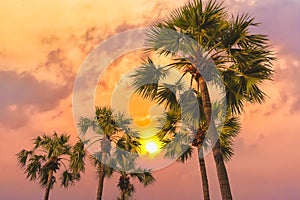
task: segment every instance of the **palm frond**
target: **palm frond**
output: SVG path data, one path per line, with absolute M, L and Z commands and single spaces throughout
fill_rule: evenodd
M 28 162 L 28 163 L 25 169 L 25 173 L 27 174 L 27 178 L 32 181 L 36 180 L 40 176 L 42 167 L 42 163 L 45 161 L 45 157 L 40 155 L 32 155 Z
M 77 125 L 80 129 L 80 133 L 83 135 L 85 135 L 88 129 L 88 128 L 92 128 L 93 131 L 95 131 L 98 127 L 97 121 L 96 120 L 92 120 L 88 118 L 84 117 L 80 117 L 80 119 Z
M 32 154 L 32 151 L 28 151 L 24 149 L 22 150 L 17 154 L 17 158 L 18 162 L 22 168 L 26 165 L 27 159 L 30 154 Z
M 47 186 L 48 178 L 50 176 L 49 172 L 49 168 L 43 167 L 41 170 L 40 176 L 39 178 L 39 182 L 41 187 L 44 188 Z M 54 183 L 56 183 L 56 180 L 55 176 L 52 175 L 50 184 L 50 188 L 53 188 Z
M 141 184 L 142 182 L 144 186 L 147 186 L 153 184 L 155 181 L 155 179 L 152 174 L 150 170 L 145 169 L 143 170 L 138 170 L 138 172 L 130 173 L 129 175 L 134 178 L 137 178 Z
M 65 189 L 66 188 L 70 185 L 74 185 L 74 181 L 76 180 L 76 176 L 75 174 L 70 172 L 67 170 L 65 170 L 62 174 L 61 178 L 60 176 L 61 182 L 61 187 L 62 185 Z
M 243 43 L 243 41 L 249 33 L 249 26 L 253 26 L 257 24 L 255 23 L 254 22 L 254 18 L 252 17 L 248 14 L 241 14 L 243 15 L 238 15 L 234 18 L 232 18 L 231 22 L 228 26 L 225 33 L 223 33 L 223 36 L 222 43 L 225 48 L 231 48 L 232 46 L 239 45 Z
M 176 84 L 176 85 L 164 83 L 165 84 L 159 85 L 155 99 L 156 102 L 161 105 L 162 104 L 164 104 L 165 108 L 170 108 L 170 109 L 179 107 L 178 101 L 176 96 L 176 92 L 180 90 L 182 90 L 182 86 L 180 84 Z
M 181 108 L 181 118 L 183 122 L 184 123 L 188 126 L 196 125 L 197 127 L 198 123 L 199 125 L 200 119 L 199 101 L 194 91 L 194 89 L 190 89 L 185 91 L 181 94 L 179 100 L 179 104 Z
M 79 141 L 73 146 L 72 152 L 70 158 L 70 167 L 72 170 L 73 171 L 77 173 L 80 172 L 84 172 L 85 170 L 85 159 L 86 153 L 83 142 Z
M 221 146 L 221 150 L 224 157 L 227 161 L 230 160 L 233 155 L 234 155 L 233 146 L 234 139 L 238 136 L 239 133 L 241 128 L 240 123 L 240 121 L 238 117 L 231 116 L 227 116 L 227 117 L 223 125 L 224 126 L 219 127 L 220 136 L 219 137 Z
M 88 158 L 90 162 L 92 165 L 92 166 L 96 167 L 101 163 L 102 157 L 102 152 L 100 151 L 101 152 L 96 152 L 92 155 L 89 155 Z
M 95 111 L 98 126 L 105 136 L 109 138 L 111 135 L 115 134 L 118 130 L 118 125 L 117 127 L 115 116 L 112 109 L 108 107 L 96 107 L 96 113 Z
M 109 178 L 112 177 L 113 173 L 116 171 L 118 166 L 117 165 L 117 160 L 113 158 L 109 158 L 107 162 L 106 161 L 105 170 L 105 176 Z
M 130 134 L 129 133 L 131 130 L 131 128 L 129 127 L 132 122 L 132 119 L 131 119 L 127 117 L 125 117 L 124 113 L 116 113 L 118 114 L 114 114 L 114 117 L 117 127 L 126 134 Z
M 164 146 L 162 148 L 166 150 L 165 153 L 164 157 L 172 160 L 177 159 L 179 159 L 180 160 L 186 156 L 189 154 L 187 153 L 191 151 L 189 143 L 190 144 L 193 137 L 190 135 L 186 133 L 182 132 L 177 132 L 171 140 L 171 141 Z M 185 153 L 186 153 L 188 154 L 183 155 Z M 181 157 L 182 155 L 184 156 L 182 157 Z
M 162 141 L 163 140 L 165 139 L 166 135 L 171 134 L 171 137 L 173 137 L 177 126 L 175 125 L 180 122 L 181 116 L 181 110 L 177 108 L 173 108 L 166 112 L 165 111 L 163 118 L 162 116 L 160 121 L 163 122 L 158 129 L 160 130 L 156 135 L 157 138 Z
M 185 162 L 192 157 L 193 151 L 194 150 L 193 147 L 192 147 L 189 145 L 185 145 L 184 147 L 185 151 L 183 152 L 182 153 L 178 158 L 177 161 L 180 162 L 184 163 Z
M 143 98 L 153 100 L 156 95 L 158 87 L 159 81 L 164 79 L 169 75 L 169 71 L 164 68 L 160 66 L 156 66 L 150 58 L 149 57 L 147 61 L 144 60 L 142 66 L 137 69 L 131 77 L 133 78 L 133 82 L 132 84 L 134 87 L 136 93 L 140 94 Z

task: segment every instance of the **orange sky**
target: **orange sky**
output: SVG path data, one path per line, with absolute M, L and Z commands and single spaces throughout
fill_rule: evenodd
M 0 146 L 0 199 L 40 199 L 43 192 L 37 183 L 29 182 L 17 166 L 15 154 L 22 148 L 29 148 L 34 137 L 44 132 L 51 133 L 55 130 L 60 133 L 66 132 L 71 134 L 74 141 L 77 136 L 77 132 L 72 115 L 72 91 L 76 74 L 84 59 L 92 49 L 107 37 L 134 27 L 143 27 L 152 23 L 159 18 L 166 17 L 171 9 L 183 4 L 183 0 L 177 1 L 165 0 L 157 1 L 135 0 L 115 0 L 109 1 L 99 0 L 33 1 L 23 0 L 7 1 L 1 0 L 0 5 L 0 93 L 0 131 L 1 135 Z M 300 2 L 296 0 L 283 1 L 279 0 L 225 0 L 228 10 L 233 12 L 246 11 L 252 13 L 262 24 L 255 30 L 269 35 L 274 48 L 277 53 L 278 60 L 275 64 L 276 73 L 273 83 L 267 83 L 263 86 L 269 97 L 265 105 L 249 105 L 242 118 L 242 131 L 235 143 L 235 155 L 227 165 L 233 192 L 235 199 L 273 199 L 295 199 L 300 196 L 299 189 L 299 178 L 300 156 L 299 151 L 300 129 L 298 124 L 300 117 L 300 90 L 298 86 L 300 74 L 299 57 L 300 57 L 299 36 Z M 139 199 L 201 199 L 200 177 L 197 166 L 197 161 L 194 157 L 185 165 L 175 164 L 154 173 L 157 181 L 153 186 L 145 189 L 137 185 L 135 197 Z M 81 183 L 67 190 L 60 189 L 57 185 L 51 195 L 52 199 L 94 199 L 96 191 L 96 177 L 93 168 L 89 167 Z M 220 199 L 219 190 L 212 155 L 208 155 L 207 162 L 212 199 Z M 116 177 L 105 182 L 104 199 L 111 199 L 117 195 Z M 99 82 L 97 94 L 106 96 L 106 91 L 114 84 L 113 80 L 105 86 Z M 130 63 L 130 54 L 128 60 L 120 62 Z M 137 110 L 131 112 L 142 114 Z

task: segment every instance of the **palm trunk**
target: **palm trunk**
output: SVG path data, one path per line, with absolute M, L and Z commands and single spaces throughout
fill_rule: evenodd
M 200 169 L 202 182 L 203 194 L 204 200 L 210 200 L 209 189 L 207 174 L 205 162 L 202 150 L 201 149 L 200 145 L 196 148 L 198 148 L 198 155 L 199 153 L 198 157 Z
M 121 191 L 121 200 L 127 200 L 126 196 L 126 192 L 125 191 Z
M 221 148 L 220 143 L 218 138 L 214 138 L 216 139 L 216 143 L 214 147 L 213 146 L 213 151 L 214 159 L 216 164 L 218 179 L 221 191 L 222 197 L 223 200 L 231 200 L 232 198 L 230 186 L 226 168 L 224 161 L 223 156 L 221 152 Z M 207 123 L 209 126 L 209 130 L 212 136 L 218 137 L 217 136 L 217 132 L 214 120 L 211 120 L 212 112 L 211 104 L 210 99 L 209 93 L 206 82 L 205 82 L 204 78 L 200 75 L 198 78 L 201 93 L 201 97 L 202 99 L 204 112 Z
M 99 171 L 99 178 L 98 185 L 97 196 L 97 200 L 101 200 L 102 199 L 103 189 L 104 184 L 105 172 L 105 163 L 107 154 L 106 153 L 102 153 L 102 157 L 101 162 L 98 169 Z
M 53 170 L 50 169 L 49 172 L 47 182 L 46 189 L 44 197 L 44 200 L 48 200 L 49 198 L 49 197 L 51 186 L 53 174 Z
M 224 161 L 223 156 L 221 152 L 221 148 L 219 139 L 213 148 L 213 152 L 214 158 L 216 165 L 219 183 L 220 185 L 222 197 L 223 200 L 232 200 L 232 196 L 230 187 L 229 180 L 226 168 Z

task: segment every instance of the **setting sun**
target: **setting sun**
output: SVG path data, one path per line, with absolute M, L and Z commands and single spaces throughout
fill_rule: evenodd
M 157 133 L 157 130 L 153 127 L 146 127 L 148 128 L 144 128 L 140 129 L 141 141 L 140 139 L 141 145 L 141 150 L 140 154 L 147 157 L 148 158 L 153 158 L 160 154 L 162 145 L 161 141 L 155 136 L 155 133 Z
M 146 151 L 150 153 L 154 153 L 158 151 L 158 148 L 156 143 L 151 141 L 152 142 L 148 142 L 145 147 L 146 147 Z

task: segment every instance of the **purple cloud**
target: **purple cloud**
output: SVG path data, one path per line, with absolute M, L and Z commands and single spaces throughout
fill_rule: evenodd
M 44 112 L 56 108 L 60 101 L 68 96 L 71 92 L 72 86 L 71 84 L 67 84 L 60 86 L 48 81 L 41 81 L 36 78 L 31 74 L 27 72 L 20 73 L 20 74 L 14 71 L 0 71 L 0 91 L 1 95 L 0 106 L 1 113 L 0 114 L 0 123 L 7 126 L 16 128 L 21 126 L 25 124 L 29 119 L 30 115 L 36 112 Z

